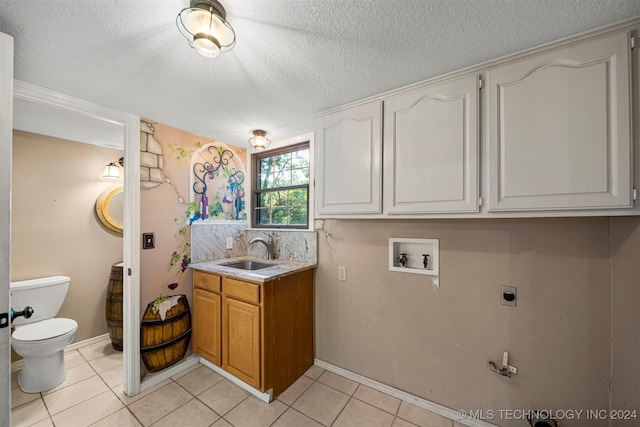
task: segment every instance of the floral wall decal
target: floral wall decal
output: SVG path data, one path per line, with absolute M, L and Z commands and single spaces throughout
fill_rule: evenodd
M 204 220 L 211 219 L 237 221 L 244 221 L 247 217 L 245 207 L 245 191 L 244 187 L 245 177 L 245 169 L 241 160 L 235 155 L 234 151 L 222 144 L 212 144 L 201 147 L 194 155 L 192 159 L 192 188 L 191 223 L 196 220 Z

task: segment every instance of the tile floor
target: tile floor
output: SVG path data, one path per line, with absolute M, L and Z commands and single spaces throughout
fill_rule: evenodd
M 263 426 L 284 427 L 326 426 L 339 427 L 353 426 L 380 427 L 461 427 L 460 424 L 320 368 L 313 366 L 287 390 L 269 405 L 261 402 L 242 389 L 205 366 L 198 364 L 133 397 L 126 396 L 122 391 L 122 353 L 113 350 L 109 340 L 95 345 L 66 353 L 67 380 L 58 387 L 41 393 L 30 394 L 21 392 L 17 383 L 17 371 L 12 374 L 12 423 L 14 427 L 32 426 L 43 427 L 67 427 L 102 426 L 106 427 L 151 426 L 157 427 L 168 426 L 259 427 Z

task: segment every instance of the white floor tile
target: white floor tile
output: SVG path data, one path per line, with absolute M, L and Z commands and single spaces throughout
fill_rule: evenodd
M 86 364 L 87 362 L 85 358 L 81 355 L 79 351 L 74 350 L 64 353 L 64 362 L 66 368 L 70 368 L 76 366 L 80 364 Z
M 89 378 L 93 376 L 98 376 L 88 363 L 84 362 L 77 365 L 66 369 L 67 376 L 64 382 L 54 388 L 44 391 L 42 395 L 47 395 Z
M 248 393 L 244 390 L 230 381 L 225 379 L 197 396 L 200 400 L 220 415 L 224 415 L 245 399 L 247 398 Z
M 123 408 L 119 410 L 95 423 L 90 426 L 93 427 L 141 427 L 141 425 L 136 419 L 130 412 L 127 408 Z
M 211 369 L 201 364 L 200 367 L 186 375 L 185 375 L 174 380 L 189 392 L 195 396 L 200 394 L 209 388 L 212 387 L 224 379 L 225 378 Z
M 329 386 L 338 390 L 346 394 L 351 395 L 355 392 L 358 386 L 357 382 L 353 381 L 329 371 L 325 371 L 317 380 L 319 382 Z
M 88 347 L 83 348 L 77 351 L 83 356 L 85 360 L 90 361 L 102 357 L 109 355 L 118 354 L 122 355 L 123 353 L 119 351 L 114 350 L 111 344 L 111 340 L 106 340 Z
M 112 390 L 121 401 L 127 406 L 131 405 L 134 402 L 139 400 L 144 397 L 165 386 L 172 382 L 169 378 L 133 396 L 129 396 L 125 394 L 121 386 L 119 386 Z
M 108 390 L 67 409 L 52 416 L 53 421 L 56 427 L 71 427 L 88 426 L 118 411 L 124 407 L 121 401 L 109 390 Z
M 289 408 L 273 425 L 272 427 L 322 427 L 322 425 L 303 414 L 299 412 L 292 408 Z
M 38 399 L 11 410 L 12 427 L 23 427 L 30 426 L 41 421 L 48 419 L 48 413 L 42 399 Z
M 99 375 L 107 385 L 109 388 L 114 389 L 123 385 L 124 380 L 123 375 L 123 371 L 122 366 L 116 366 L 116 367 L 103 371 Z
M 94 359 L 89 362 L 91 366 L 97 373 L 101 373 L 107 370 L 117 367 L 123 367 L 123 361 L 122 352 L 113 354 Z
M 306 371 L 304 375 L 314 380 L 317 380 L 325 371 L 324 369 L 317 366 L 313 365 Z
M 153 392 L 128 406 L 128 407 L 137 419 L 145 426 L 149 426 L 171 412 L 175 410 L 193 398 L 194 397 L 172 380 L 169 384 Z
M 337 427 L 391 427 L 395 416 L 356 399 L 351 399 L 342 411 L 332 426 Z
M 26 393 L 22 391 L 19 387 L 11 388 L 11 407 L 12 409 L 16 407 L 20 406 L 37 399 L 40 399 L 41 397 L 40 393 Z
M 303 375 L 297 380 L 286 390 L 278 397 L 278 401 L 279 400 L 289 406 L 291 406 L 311 385 L 314 381 L 310 378 Z
M 48 410 L 52 414 L 56 414 L 62 411 L 78 404 L 110 389 L 105 384 L 98 376 L 94 376 L 54 392 L 43 397 Z
M 194 365 L 135 396 L 129 397 L 122 392 L 122 353 L 112 349 L 110 340 L 86 348 L 65 353 L 67 380 L 60 386 L 42 393 L 30 394 L 21 392 L 17 385 L 17 372 L 12 372 L 12 421 L 14 427 L 135 427 L 146 426 L 163 427 L 168 426 L 209 427 L 317 427 L 322 426 L 349 427 L 458 427 L 458 423 L 318 367 L 313 366 L 275 401 L 265 404 L 202 364 Z
M 396 414 L 399 408 L 401 401 L 398 399 L 386 394 L 368 387 L 361 384 L 356 391 L 353 396 L 358 399 L 394 415 Z
M 233 409 L 229 413 L 225 415 L 225 419 L 235 426 L 258 427 L 268 427 L 286 411 L 287 406 L 281 402 L 276 400 L 268 404 L 263 402 L 252 396 L 246 399 Z
M 349 399 L 349 396 L 323 384 L 315 382 L 295 402 L 292 407 L 302 413 L 328 427 L 335 420 L 346 404 Z
M 209 426 L 220 418 L 216 413 L 200 401 L 194 398 L 159 420 L 153 424 L 153 427 L 207 427 Z
M 453 421 L 414 405 L 403 401 L 400 406 L 397 416 L 421 427 L 453 427 Z

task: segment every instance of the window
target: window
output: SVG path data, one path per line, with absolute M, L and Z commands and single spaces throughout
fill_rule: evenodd
M 310 166 L 309 161 L 309 142 L 301 144 L 253 156 L 253 167 L 254 179 L 252 204 L 253 204 L 252 226 L 257 227 L 284 228 L 308 228 L 308 206 Z

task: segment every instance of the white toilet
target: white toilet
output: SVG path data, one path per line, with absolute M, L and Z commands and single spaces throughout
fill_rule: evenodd
M 11 305 L 14 311 L 21 311 L 28 306 L 33 307 L 33 314 L 28 320 L 24 317 L 16 317 L 11 325 L 15 328 L 11 336 L 11 345 L 15 352 L 23 358 L 23 367 L 18 377 L 18 382 L 22 391 L 30 393 L 40 392 L 54 387 L 62 383 L 66 377 L 63 349 L 74 341 L 77 328 L 77 322 L 71 319 L 61 318 L 53 318 L 58 312 L 65 298 L 70 281 L 70 277 L 62 276 L 54 276 L 10 283 Z

